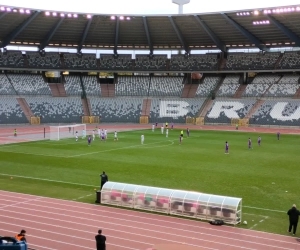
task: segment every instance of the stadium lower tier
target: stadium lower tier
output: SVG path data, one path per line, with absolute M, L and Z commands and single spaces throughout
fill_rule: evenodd
M 250 124 L 261 125 L 300 126 L 300 104 L 299 100 L 291 99 L 264 100 L 250 99 L 231 99 L 219 98 L 212 101 L 208 102 L 203 98 L 141 98 L 88 98 L 87 102 L 83 101 L 78 97 L 34 97 L 30 96 L 25 98 L 13 97 L 0 97 L 0 124 L 21 124 L 30 122 L 30 116 L 39 116 L 41 123 L 81 123 L 82 117 L 86 115 L 99 116 L 101 122 L 139 123 L 141 115 L 148 115 L 150 123 L 163 123 L 167 122 L 172 123 L 185 123 L 187 117 L 197 118 L 201 112 L 207 110 L 204 119 L 205 123 L 216 124 L 230 124 L 233 119 L 238 119 L 249 118 Z

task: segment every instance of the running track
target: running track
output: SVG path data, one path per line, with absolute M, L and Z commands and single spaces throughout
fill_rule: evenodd
M 103 229 L 103 233 L 107 238 L 107 250 L 145 250 L 152 247 L 156 244 L 179 244 L 183 243 L 189 246 L 197 246 L 201 249 L 222 250 L 235 250 L 239 249 L 250 250 L 287 250 L 300 249 L 300 243 L 293 237 L 260 232 L 256 231 L 227 226 L 213 226 L 205 222 L 195 221 L 167 216 L 127 210 L 103 206 L 82 203 L 4 191 L 0 191 L 0 235 L 14 235 L 23 228 L 27 230 L 27 239 L 29 247 L 41 250 L 72 250 L 95 249 L 95 243 L 94 236 L 99 228 Z

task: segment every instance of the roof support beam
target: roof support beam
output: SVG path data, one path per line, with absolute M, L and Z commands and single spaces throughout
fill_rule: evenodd
M 204 21 L 199 18 L 200 17 L 196 15 L 194 16 L 196 20 L 206 32 L 210 37 L 212 40 L 222 52 L 226 52 L 227 50 L 225 45 L 208 26 Z
M 294 44 L 299 47 L 300 47 L 300 40 L 299 36 L 298 36 L 284 25 L 282 24 L 277 20 L 273 17 L 269 15 L 266 15 L 266 16 L 273 25 L 274 25 L 283 33 L 292 41 L 296 43 Z
M 189 48 L 185 42 L 183 37 L 175 23 L 172 17 L 173 16 L 169 16 L 169 19 L 175 32 L 177 36 L 180 41 L 180 42 L 184 49 L 186 53 L 189 53 L 190 52 Z
M 151 56 L 153 53 L 153 46 L 149 30 L 148 25 L 147 19 L 144 15 L 143 18 L 143 22 L 147 38 L 149 48 Z
M 7 16 L 7 12 L 3 12 L 1 13 L 0 14 L 0 19 L 2 19 L 6 14 Z
M 41 42 L 39 46 L 39 50 L 43 50 L 48 44 L 49 42 L 52 38 L 62 23 L 64 19 L 65 18 L 60 18 L 57 22 L 51 29 L 47 34 L 43 41 Z
M 116 18 L 116 22 L 115 37 L 114 52 L 115 55 L 117 55 L 117 49 L 119 37 L 119 18 Z
M 269 51 L 269 48 L 268 48 L 256 37 L 246 29 L 239 24 L 231 18 L 224 13 L 221 13 L 222 16 L 235 28 L 243 35 L 252 43 L 255 44 L 256 47 L 263 51 Z
M 2 48 L 5 47 L 10 44 L 10 42 L 14 39 L 30 24 L 40 13 L 41 12 L 35 11 L 31 16 L 21 23 L 21 25 L 16 28 L 9 34 L 4 38 L 2 42 L 0 47 Z
M 82 48 L 88 33 L 90 27 L 92 22 L 93 16 L 88 20 L 88 21 L 83 31 L 80 42 L 77 49 L 77 52 L 80 52 Z

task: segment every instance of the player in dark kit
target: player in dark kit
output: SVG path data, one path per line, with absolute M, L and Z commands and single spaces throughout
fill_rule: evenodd
M 190 135 L 190 131 L 188 127 L 186 131 L 187 137 L 191 136 Z
M 98 234 L 95 237 L 96 242 L 96 246 L 97 250 L 106 250 L 106 238 L 103 234 L 102 236 L 102 230 L 98 230 Z
M 101 190 L 103 186 L 108 180 L 108 176 L 105 174 L 104 170 L 103 172 L 100 176 L 101 180 Z
M 280 132 L 277 132 L 277 138 L 279 141 L 280 137 Z
M 229 154 L 229 145 L 227 141 L 225 143 L 225 154 Z
M 179 144 L 181 145 L 182 144 L 182 140 L 183 136 L 181 134 L 179 137 Z
M 261 144 L 261 137 L 259 135 L 258 140 L 258 146 L 262 145 Z
M 91 144 L 91 136 L 89 134 L 88 139 L 88 146 L 92 145 Z

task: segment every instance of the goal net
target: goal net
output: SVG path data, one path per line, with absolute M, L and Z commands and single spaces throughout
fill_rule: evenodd
M 75 137 L 75 134 L 77 130 L 78 132 L 78 136 L 82 136 L 84 129 L 86 132 L 86 124 L 72 124 L 72 125 L 54 126 L 50 126 L 49 139 L 52 140 L 59 140 L 61 139 Z

